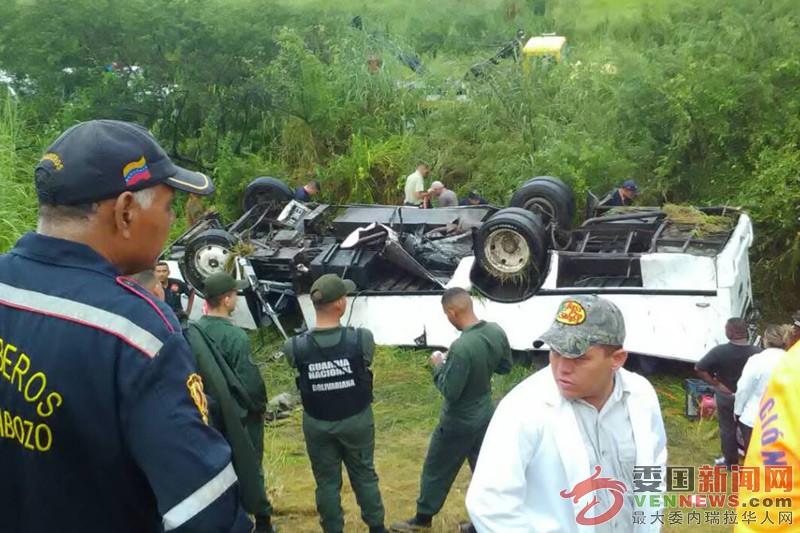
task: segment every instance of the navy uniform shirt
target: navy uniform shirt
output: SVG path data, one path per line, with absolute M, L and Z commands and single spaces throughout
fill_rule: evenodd
M 219 434 L 206 424 L 207 404 L 193 358 L 176 320 L 165 304 L 125 277 L 105 259 L 85 245 L 28 232 L 0 262 L 0 505 L 0 529 L 5 533 L 203 531 L 250 531 L 252 524 L 239 505 L 238 482 L 232 466 L 230 449 Z
M 629 198 L 624 198 L 621 194 L 619 189 L 617 189 L 612 192 L 608 193 L 605 200 L 601 202 L 601 205 L 606 206 L 629 206 L 633 204 L 633 200 Z
M 462 206 L 466 206 L 473 205 L 470 201 L 469 197 L 464 199 L 460 200 L 458 205 Z M 484 197 L 479 197 L 478 200 L 478 204 L 475 205 L 488 205 L 488 201 L 483 198 Z
M 311 202 L 311 197 L 304 187 L 299 187 L 295 192 L 294 196 L 296 200 L 303 202 Z
M 183 308 L 181 297 L 181 295 L 191 296 L 193 292 L 191 288 L 186 283 L 181 280 L 173 278 L 168 278 L 167 285 L 163 287 L 165 295 L 165 301 L 170 308 L 179 316 L 186 314 Z

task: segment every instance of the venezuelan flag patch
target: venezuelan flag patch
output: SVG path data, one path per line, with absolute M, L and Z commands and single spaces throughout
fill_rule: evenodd
M 123 170 L 123 175 L 127 186 L 132 186 L 142 181 L 150 179 L 151 175 L 144 156 L 137 161 L 132 162 L 126 165 Z

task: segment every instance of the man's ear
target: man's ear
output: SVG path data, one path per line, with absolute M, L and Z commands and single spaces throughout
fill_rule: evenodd
M 623 367 L 626 361 L 628 356 L 628 352 L 624 348 L 620 348 L 612 353 L 612 367 L 614 371 L 615 371 Z
M 138 205 L 134 198 L 133 192 L 123 192 L 112 204 L 114 224 L 116 230 L 124 238 L 130 238 L 131 234 L 130 228 L 135 216 L 135 207 Z

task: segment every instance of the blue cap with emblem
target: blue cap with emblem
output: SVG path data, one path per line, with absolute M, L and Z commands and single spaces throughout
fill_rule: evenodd
M 94 120 L 75 125 L 61 134 L 42 157 L 34 170 L 35 185 L 40 204 L 52 205 L 75 205 L 91 203 L 113 198 L 126 191 L 136 191 L 162 184 L 187 192 L 203 195 L 214 193 L 214 185 L 208 176 L 176 166 L 156 140 L 150 131 L 134 123 L 111 120 Z

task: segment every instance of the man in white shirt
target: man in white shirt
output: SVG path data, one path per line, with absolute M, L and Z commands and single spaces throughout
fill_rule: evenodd
M 416 170 L 406 178 L 404 206 L 420 207 L 425 199 L 431 195 L 426 190 L 424 184 L 424 178 L 427 177 L 430 171 L 429 165 L 420 161 Z
M 489 426 L 467 495 L 466 504 L 474 526 L 479 533 L 576 532 L 586 530 L 584 526 L 594 526 L 594 533 L 660 530 L 659 510 L 649 496 L 663 490 L 666 462 L 666 435 L 656 393 L 647 380 L 622 368 L 628 354 L 624 349 L 625 327 L 621 312 L 611 301 L 595 296 L 579 296 L 563 300 L 550 329 L 534 345 L 549 344 L 551 364 L 519 384 L 501 401 Z
M 764 347 L 763 351 L 752 356 L 747 360 L 737 384 L 734 403 L 734 416 L 737 420 L 743 438 L 745 453 L 749 447 L 752 431 L 755 425 L 761 399 L 766 390 L 774 369 L 786 353 L 785 349 L 794 336 L 793 326 L 771 325 L 765 329 L 762 343 Z

